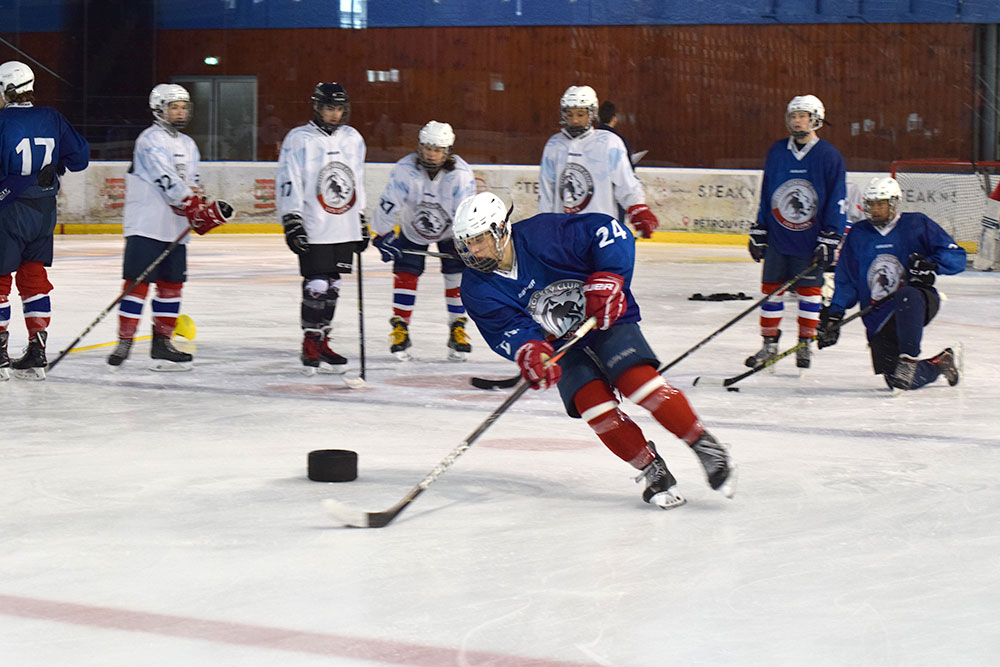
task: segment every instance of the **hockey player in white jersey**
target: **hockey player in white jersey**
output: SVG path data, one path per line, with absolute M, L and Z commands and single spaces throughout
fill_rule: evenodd
M 627 221 L 645 238 L 649 238 L 660 223 L 645 202 L 644 187 L 633 172 L 629 154 L 621 138 L 613 133 L 596 131 L 594 126 L 598 113 L 598 97 L 591 86 L 569 86 L 560 100 L 561 131 L 552 136 L 545 145 L 540 167 L 540 191 L 538 211 L 542 213 L 603 213 L 617 218 L 619 204 L 627 213 Z
M 124 291 L 128 292 L 119 305 L 118 345 L 107 360 L 111 370 L 117 370 L 129 356 L 151 282 L 156 284 L 156 293 L 152 301 L 153 336 L 151 349 L 152 369 L 168 371 L 191 370 L 192 355 L 175 349 L 171 340 L 180 310 L 181 294 L 187 271 L 186 249 L 190 236 L 185 234 L 189 228 L 201 235 L 224 223 L 232 214 L 232 207 L 221 201 L 206 203 L 199 179 L 200 153 L 194 141 L 181 131 L 189 122 L 192 112 L 191 100 L 187 90 L 177 84 L 158 84 L 150 93 L 149 106 L 155 120 L 136 140 L 133 158 L 126 175 L 126 198 L 124 208 L 123 232 L 126 242 L 123 263 Z M 134 282 L 178 238 L 179 243 L 138 286 Z
M 399 160 L 393 168 L 373 220 L 374 245 L 379 249 L 385 262 L 393 261 L 394 287 L 389 351 L 402 361 L 410 359 L 409 325 L 414 307 L 419 276 L 424 272 L 425 256 L 413 253 L 427 251 L 428 245 L 436 242 L 439 251 L 450 256 L 441 258 L 441 270 L 444 277 L 446 306 L 449 318 L 448 359 L 462 362 L 472 348 L 465 330 L 467 321 L 461 300 L 460 287 L 464 263 L 458 259 L 452 236 L 452 219 L 459 203 L 476 192 L 473 170 L 461 157 L 452 153 L 455 135 L 450 124 L 431 120 L 418 132 L 418 150 Z
M 282 224 L 289 249 L 297 255 L 302 278 L 301 323 L 303 338 L 300 357 L 304 373 L 326 372 L 341 373 L 345 372 L 347 360 L 331 348 L 331 327 L 341 284 L 341 275 L 352 273 L 353 254 L 367 247 L 367 237 L 362 235 L 366 202 L 364 179 L 366 145 L 360 133 L 347 124 L 350 114 L 350 98 L 341 83 L 322 82 L 315 86 L 311 99 L 313 119 L 306 124 L 292 129 L 283 140 L 277 171 L 277 211 Z

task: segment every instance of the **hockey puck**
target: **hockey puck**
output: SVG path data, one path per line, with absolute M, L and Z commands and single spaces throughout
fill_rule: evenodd
M 732 392 L 739 392 L 741 388 L 737 387 L 726 387 L 727 391 Z
M 328 482 L 343 482 L 352 481 L 357 478 L 357 466 L 358 456 L 356 452 L 349 450 L 316 450 L 308 453 L 308 478 L 313 481 Z

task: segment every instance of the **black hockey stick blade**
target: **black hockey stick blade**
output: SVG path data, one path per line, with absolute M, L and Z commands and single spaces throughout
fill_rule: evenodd
M 485 390 L 504 389 L 514 387 L 521 379 L 520 374 L 509 378 L 499 379 L 494 379 L 475 377 L 470 377 L 470 383 L 476 388 Z

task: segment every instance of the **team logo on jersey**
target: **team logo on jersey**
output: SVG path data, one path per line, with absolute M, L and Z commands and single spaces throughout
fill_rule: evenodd
M 800 231 L 811 227 L 818 207 L 818 196 L 812 183 L 805 179 L 790 179 L 782 184 L 774 193 L 771 200 L 771 210 L 776 220 L 784 227 L 793 231 Z
M 428 241 L 438 241 L 451 223 L 451 219 L 440 204 L 433 202 L 421 202 L 417 207 L 415 216 L 412 226 L 418 235 Z
M 357 196 L 354 175 L 349 166 L 341 162 L 330 162 L 320 170 L 317 182 L 317 199 L 325 211 L 332 214 L 342 214 L 349 210 L 354 204 Z
M 558 185 L 559 197 L 565 213 L 577 213 L 586 208 L 594 194 L 593 178 L 584 166 L 573 163 L 568 163 L 560 176 Z
M 904 268 L 898 258 L 891 254 L 879 254 L 869 266 L 867 274 L 867 281 L 872 300 L 877 301 L 883 299 L 896 292 L 901 285 Z
M 533 319 L 541 325 L 545 331 L 557 337 L 562 337 L 585 319 L 585 301 L 582 289 L 583 283 L 578 280 L 560 280 L 540 290 L 536 291 L 531 295 L 527 308 Z

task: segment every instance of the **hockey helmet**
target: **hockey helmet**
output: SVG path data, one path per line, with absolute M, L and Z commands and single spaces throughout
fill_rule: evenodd
M 887 224 L 896 218 L 899 211 L 899 206 L 902 199 L 902 191 L 896 179 L 889 177 L 874 177 L 863 192 L 864 208 L 865 212 L 874 225 L 881 227 Z M 875 220 L 872 216 L 870 206 L 872 202 L 887 201 L 889 205 L 888 213 L 886 217 Z
M 560 101 L 560 115 L 561 131 L 570 138 L 579 137 L 590 130 L 598 118 L 598 99 L 593 87 L 586 86 L 570 86 L 563 94 Z M 584 126 L 573 126 L 568 123 L 566 114 L 569 109 L 582 109 L 588 110 L 588 123 Z
M 825 117 L 825 108 L 822 102 L 814 95 L 794 96 L 788 104 L 786 108 L 786 126 L 793 135 L 799 134 L 792 130 L 791 119 L 792 112 L 805 112 L 809 114 L 810 118 L 810 131 L 816 131 L 822 127 Z M 807 135 L 808 131 L 800 137 L 796 135 L 796 138 L 801 138 Z
M 336 82 L 319 82 L 315 87 L 311 97 L 314 114 L 314 121 L 318 127 L 328 134 L 332 134 L 339 127 L 347 123 L 350 115 L 350 104 L 349 97 L 344 87 Z M 324 123 L 321 111 L 324 106 L 339 107 L 344 111 L 337 123 Z
M 418 132 L 418 143 L 417 160 L 424 167 L 430 169 L 437 169 L 450 156 L 455 140 L 455 134 L 450 124 L 431 120 Z M 426 158 L 424 154 L 424 147 L 431 147 L 443 149 L 444 153 L 440 160 L 433 162 Z
M 19 61 L 8 61 L 0 65 L 0 89 L 5 99 L 11 99 L 20 93 L 33 92 L 33 86 L 35 78 L 33 72 L 29 66 Z
M 510 238 L 508 231 L 509 217 L 514 207 L 508 209 L 500 198 L 491 192 L 482 192 L 463 200 L 457 207 L 453 223 L 454 242 L 460 258 L 469 267 L 485 273 L 490 273 L 497 268 Z
M 149 97 L 149 107 L 154 117 L 160 124 L 182 130 L 188 123 L 191 117 L 193 109 L 189 93 L 184 87 L 177 84 L 169 84 L 163 83 L 153 87 Z M 168 110 L 172 102 L 183 102 L 187 113 L 182 120 L 168 121 Z

